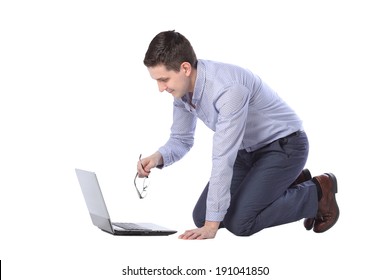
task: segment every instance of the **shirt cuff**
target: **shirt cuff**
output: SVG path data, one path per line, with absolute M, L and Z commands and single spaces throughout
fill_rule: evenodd
M 166 148 L 164 147 L 160 147 L 158 150 L 158 151 L 162 156 L 163 160 L 163 164 L 156 166 L 157 168 L 161 169 L 174 163 L 173 162 L 173 161 L 170 159 L 169 154 Z
M 215 212 L 207 211 L 206 214 L 206 220 L 209 221 L 215 222 L 219 222 L 223 221 L 223 220 L 225 216 L 227 211 Z

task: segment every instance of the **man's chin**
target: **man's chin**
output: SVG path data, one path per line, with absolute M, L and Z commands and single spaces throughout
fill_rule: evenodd
M 169 93 L 176 99 L 181 99 L 184 95 L 185 97 L 185 92 L 184 94 L 177 91 L 173 91 L 171 92 L 167 92 Z
M 182 97 L 181 95 L 176 92 L 171 92 L 173 93 L 170 93 L 174 98 L 179 99 Z

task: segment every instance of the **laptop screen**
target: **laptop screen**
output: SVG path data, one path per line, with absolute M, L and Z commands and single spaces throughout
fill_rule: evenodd
M 113 232 L 112 226 L 110 220 L 109 214 L 99 185 L 97 178 L 95 173 L 83 170 L 76 169 L 77 178 L 78 178 L 82 191 L 85 200 L 93 223 L 96 226 L 106 231 Z

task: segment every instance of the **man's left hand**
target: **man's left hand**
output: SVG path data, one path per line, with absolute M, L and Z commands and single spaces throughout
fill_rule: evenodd
M 211 239 L 215 237 L 219 227 L 220 222 L 214 222 L 206 221 L 205 225 L 203 227 L 195 229 L 185 231 L 184 233 L 179 236 L 180 239 L 191 240 Z

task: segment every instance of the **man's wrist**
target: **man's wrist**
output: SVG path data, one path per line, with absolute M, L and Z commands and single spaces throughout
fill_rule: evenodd
M 162 154 L 158 151 L 153 154 L 153 155 L 156 160 L 156 167 L 159 167 L 164 165 L 164 162 Z
M 220 224 L 220 222 L 216 221 L 206 221 L 204 226 L 207 227 L 214 229 L 218 229 Z

